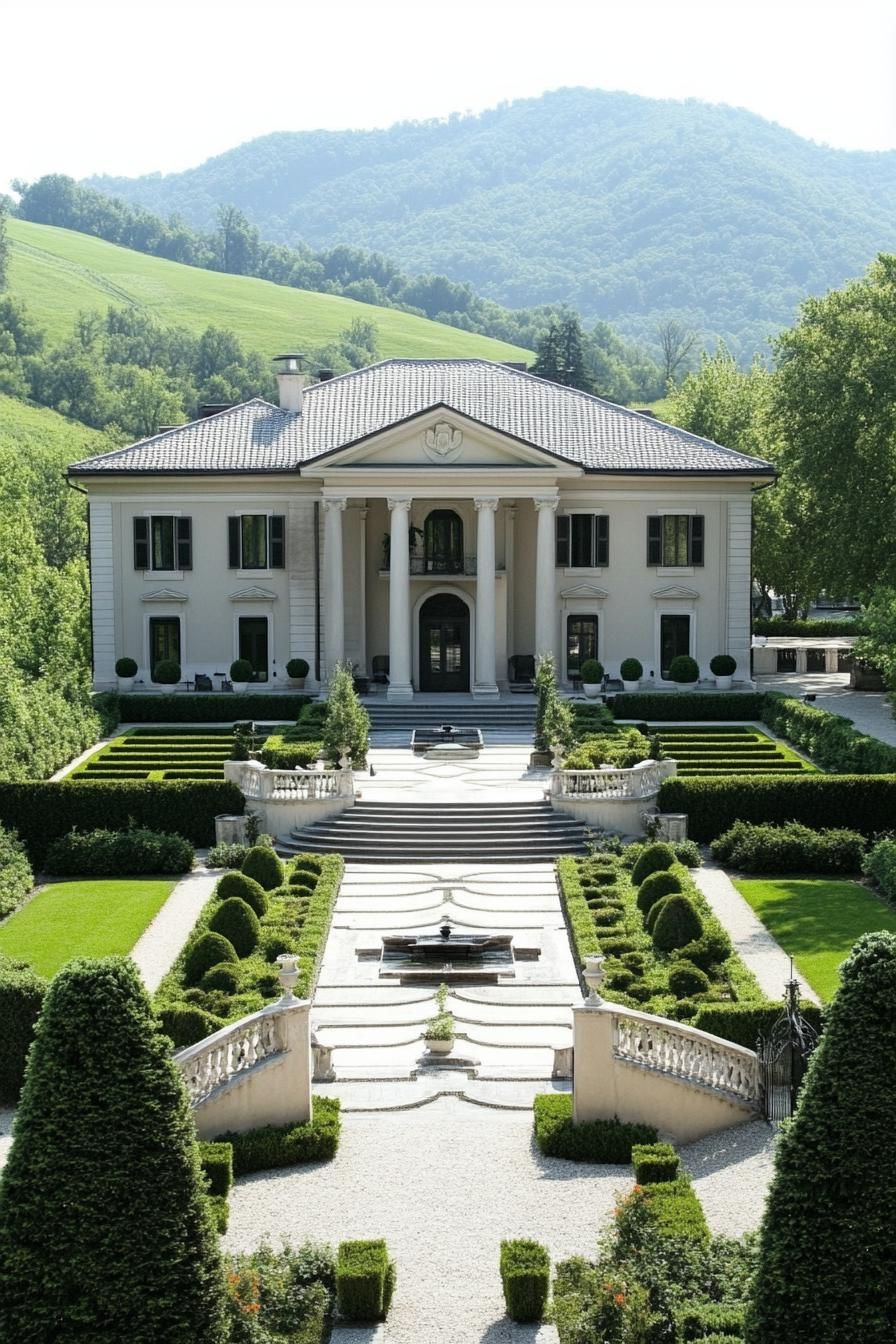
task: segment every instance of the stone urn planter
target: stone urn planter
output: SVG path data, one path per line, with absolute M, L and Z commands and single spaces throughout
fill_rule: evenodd
M 713 657 L 710 662 L 710 669 L 714 676 L 716 688 L 720 690 L 730 690 L 732 683 L 732 676 L 736 669 L 736 660 L 729 655 L 721 654 Z
M 586 698 L 595 699 L 601 694 L 603 687 L 604 668 L 596 659 L 587 659 L 581 665 L 579 673 Z
M 286 665 L 286 669 L 288 680 L 288 684 L 291 688 L 299 690 L 304 688 L 307 675 L 309 671 L 309 665 L 306 660 L 299 658 L 289 659 Z
M 235 693 L 245 693 L 253 674 L 252 664 L 247 659 L 237 659 L 230 665 L 230 677 Z
M 137 662 L 129 657 L 124 657 L 117 660 L 115 668 L 119 693 L 126 693 L 132 691 L 138 668 Z
M 693 691 L 699 679 L 699 666 L 695 660 L 687 655 L 679 655 L 672 659 L 669 670 L 669 679 L 674 682 L 677 691 Z

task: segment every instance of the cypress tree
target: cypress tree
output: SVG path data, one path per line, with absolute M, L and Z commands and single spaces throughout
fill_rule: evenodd
M 795 1117 L 783 1131 L 776 1154 L 775 1171 L 761 1230 L 759 1264 L 748 1314 L 746 1338 L 749 1344 L 832 1344 L 891 1344 L 896 1335 L 896 1239 L 893 1228 L 893 1193 L 896 1188 L 896 1151 L 893 1140 L 896 1111 L 896 935 L 886 932 L 864 934 L 841 969 L 841 987 L 830 1008 L 825 1031 L 811 1061 Z
M 204 1195 L 193 1123 L 182 1079 L 154 1022 L 148 999 L 132 962 L 119 957 L 69 962 L 50 985 L 30 1055 L 10 1155 L 0 1183 L 0 1339 L 42 1344 L 219 1344 L 223 1339 L 223 1275 L 217 1240 Z

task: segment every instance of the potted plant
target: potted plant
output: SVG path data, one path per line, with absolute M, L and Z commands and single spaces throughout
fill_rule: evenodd
M 699 667 L 697 662 L 688 655 L 679 655 L 672 659 L 669 670 L 669 679 L 675 683 L 677 690 L 693 690 L 699 678 Z
M 139 668 L 136 661 L 128 657 L 122 657 L 115 663 L 115 669 L 118 680 L 118 692 L 123 693 L 130 692 L 133 688 L 135 677 Z
M 730 690 L 732 683 L 732 677 L 736 669 L 736 660 L 731 655 L 720 654 L 713 657 L 710 662 L 710 669 L 714 676 L 717 689 L 722 690 Z
M 437 1013 L 426 1022 L 424 1029 L 424 1039 L 428 1052 L 435 1055 L 449 1054 L 453 1046 L 455 1034 L 454 1014 L 446 1009 L 448 994 L 448 985 L 442 982 L 436 992 Z
M 309 665 L 307 661 L 301 658 L 291 658 L 286 665 L 286 670 L 290 685 L 298 689 L 304 688 L 305 680 L 309 671 Z
M 180 664 L 175 659 L 162 659 L 157 663 L 152 675 L 153 681 L 163 686 L 166 691 L 171 692 L 181 679 L 182 673 Z
M 587 659 L 581 664 L 579 672 L 586 698 L 596 698 L 602 689 L 604 670 L 600 662 L 595 659 Z
M 230 677 L 235 693 L 242 693 L 246 691 L 249 683 L 253 676 L 254 669 L 250 661 L 246 659 L 240 658 L 230 664 Z
M 622 661 L 620 668 L 620 674 L 625 692 L 635 692 L 639 691 L 640 680 L 643 674 L 643 665 L 635 658 L 627 658 Z

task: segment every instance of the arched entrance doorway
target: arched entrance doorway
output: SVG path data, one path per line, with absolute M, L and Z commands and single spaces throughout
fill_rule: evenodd
M 419 684 L 421 692 L 465 692 L 470 690 L 470 620 L 468 607 L 462 599 L 454 594 L 441 593 L 434 595 L 423 603 L 419 613 L 420 631 L 420 673 Z

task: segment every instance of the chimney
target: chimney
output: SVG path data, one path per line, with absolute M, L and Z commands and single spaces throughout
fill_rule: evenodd
M 515 371 L 524 372 L 528 372 L 528 366 L 526 362 L 514 361 L 502 361 L 505 367 Z
M 302 413 L 303 391 L 306 384 L 306 377 L 302 369 L 304 355 L 297 353 L 286 353 L 274 357 L 273 361 L 277 368 L 277 376 L 279 388 L 279 400 L 281 409 L 297 415 Z
M 323 382 L 331 380 L 334 378 L 334 370 L 325 368 L 318 371 L 318 381 Z

